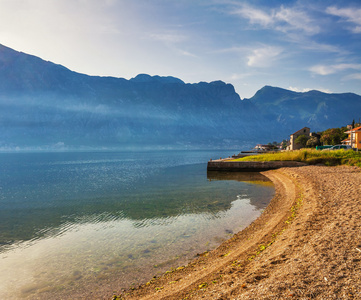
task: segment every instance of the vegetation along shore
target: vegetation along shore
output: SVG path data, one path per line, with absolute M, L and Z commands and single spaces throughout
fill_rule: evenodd
M 327 151 L 321 151 L 313 149 L 303 149 L 299 150 L 293 151 L 278 152 L 263 154 L 245 157 L 232 160 L 233 161 L 295 161 L 302 162 L 306 163 L 310 165 L 321 164 L 328 166 L 345 165 L 356 166 L 361 167 L 361 152 L 357 152 L 352 150 L 344 151 L 345 150 Z
M 160 277 L 152 279 L 137 289 L 118 291 L 107 299 L 330 299 L 361 299 L 361 207 L 360 203 L 361 183 L 360 154 L 350 151 L 317 152 L 301 150 L 280 155 L 277 159 L 292 159 L 317 165 L 281 169 L 263 172 L 275 183 L 276 193 L 270 204 L 259 218 L 246 228 L 212 251 L 200 254 L 196 260 L 185 266 L 181 266 L 168 272 Z M 276 159 L 269 156 L 259 156 L 248 159 Z

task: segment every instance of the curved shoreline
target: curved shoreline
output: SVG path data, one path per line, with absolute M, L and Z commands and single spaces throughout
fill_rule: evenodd
M 199 258 L 185 266 L 163 275 L 134 290 L 122 292 L 120 299 L 282 299 L 290 297 L 301 299 L 358 299 L 361 295 L 361 205 L 359 199 L 361 192 L 361 175 L 359 167 L 333 167 L 309 166 L 305 167 L 282 169 L 263 173 L 274 182 L 276 190 L 274 198 L 261 216 L 245 229 L 238 233 L 211 252 L 202 254 Z

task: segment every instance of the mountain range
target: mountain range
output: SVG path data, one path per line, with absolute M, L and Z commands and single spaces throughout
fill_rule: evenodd
M 232 85 L 219 81 L 190 84 L 174 77 L 153 76 L 141 74 L 129 80 L 121 78 L 92 76 L 74 72 L 63 66 L 0 45 L 0 150 L 65 150 L 88 149 L 203 149 L 207 148 L 246 149 L 253 147 L 257 143 L 265 143 L 287 139 L 290 134 L 305 126 L 310 127 L 312 131 L 319 131 L 334 127 L 343 126 L 361 118 L 361 96 L 352 93 L 330 94 L 314 91 L 300 93 L 266 85 L 250 99 L 241 99 Z

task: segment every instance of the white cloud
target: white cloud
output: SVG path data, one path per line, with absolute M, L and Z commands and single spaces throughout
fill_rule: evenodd
M 234 73 L 230 75 L 229 78 L 231 80 L 238 80 L 246 78 L 248 75 L 249 77 L 249 73 L 245 73 L 237 74 L 239 73 Z
M 354 33 L 361 33 L 361 26 L 356 26 L 353 30 Z
M 181 56 L 196 57 L 198 56 L 185 50 L 179 49 L 177 49 L 178 54 L 183 55 Z
M 271 65 L 278 57 L 283 51 L 283 49 L 279 47 L 270 46 L 266 46 L 268 47 L 258 48 L 253 50 L 251 55 L 248 56 L 248 66 L 255 67 L 267 67 Z
M 317 65 L 312 67 L 311 66 L 310 71 L 313 73 L 320 75 L 327 75 L 332 74 L 336 72 L 332 67 L 333 66 Z
M 288 89 L 289 90 L 296 92 L 307 92 L 313 89 L 307 88 L 301 88 L 289 86 Z
M 183 42 L 187 40 L 187 37 L 183 35 L 172 33 L 158 33 L 156 34 L 151 34 L 149 35 L 150 39 L 151 39 L 164 42 L 167 43 L 178 43 Z
M 315 22 L 303 11 L 294 9 L 286 8 L 285 9 L 282 5 L 280 9 L 275 15 L 275 19 L 280 22 L 285 22 L 287 25 L 278 25 L 277 28 L 282 31 L 287 31 L 292 30 L 302 31 L 306 33 L 311 35 L 319 33 L 320 29 L 318 25 L 315 25 Z
M 316 20 L 314 20 L 304 11 L 299 8 L 286 8 L 282 6 L 278 9 L 274 9 L 269 12 L 243 4 L 237 9 L 236 9 L 230 13 L 238 15 L 242 17 L 249 20 L 250 24 L 258 24 L 266 28 L 269 28 L 287 33 L 290 32 L 302 32 L 306 34 L 312 35 L 316 34 L 320 32 L 320 27 L 316 24 Z
M 308 92 L 314 90 L 315 90 L 325 93 L 334 93 L 328 89 L 320 88 L 302 88 L 294 87 L 290 86 L 288 89 L 295 92 L 302 92 L 300 93 Z
M 361 33 L 361 8 L 338 8 L 334 6 L 333 6 L 326 8 L 326 12 L 329 14 L 343 18 L 348 22 L 355 24 L 353 25 L 355 26 L 350 29 L 355 33 Z
M 303 43 L 301 44 L 300 42 L 300 47 L 304 48 L 302 49 L 310 50 L 318 52 L 324 52 L 335 53 L 341 55 L 347 55 L 351 53 L 347 50 L 342 49 L 338 46 L 336 45 L 324 44 L 314 41 L 308 41 L 302 40 Z
M 162 42 L 168 48 L 179 55 L 187 57 L 197 57 L 196 55 L 186 50 L 185 50 L 179 46 L 181 44 L 186 45 L 189 38 L 185 35 L 181 34 L 177 32 L 167 32 L 165 33 L 155 33 L 151 34 L 148 36 L 151 40 L 156 41 Z
M 316 65 L 310 68 L 310 71 L 313 73 L 320 75 L 328 75 L 336 73 L 340 71 L 349 70 L 347 69 L 361 70 L 361 64 L 337 64 L 335 65 Z
M 361 80 L 361 73 L 355 73 L 353 74 L 348 75 L 344 77 L 343 76 L 343 80 Z
M 249 6 L 245 5 L 244 5 L 240 7 L 242 8 L 237 9 L 234 11 L 232 11 L 232 14 L 236 14 L 241 16 L 242 17 L 249 19 L 250 23 L 253 24 L 260 24 L 266 27 L 270 25 L 275 22 L 274 21 L 273 16 L 259 9 L 253 8 Z
M 211 53 L 219 54 L 230 53 L 241 53 L 245 51 L 249 50 L 249 47 L 230 47 L 228 48 L 219 49 L 215 50 L 212 50 Z

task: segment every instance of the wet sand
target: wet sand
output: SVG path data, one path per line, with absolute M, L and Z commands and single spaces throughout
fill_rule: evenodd
M 361 299 L 361 172 L 360 168 L 343 166 L 338 167 L 309 166 L 296 168 L 286 168 L 262 173 L 274 181 L 276 193 L 270 204 L 260 217 L 244 230 L 236 234 L 213 251 L 201 254 L 199 258 L 185 266 L 172 270 L 134 290 L 118 291 L 114 288 L 119 299 L 330 299 Z M 106 299 L 113 299 L 112 295 L 108 295 Z

